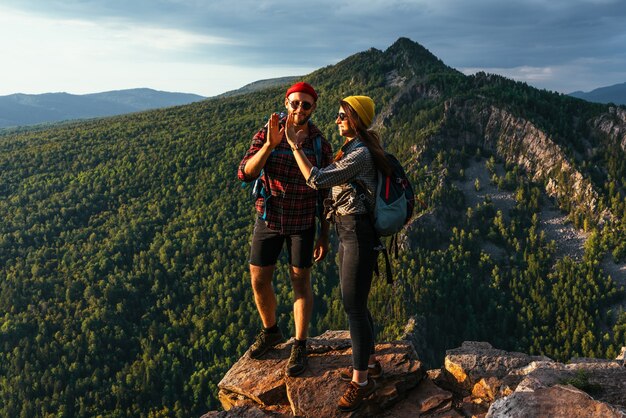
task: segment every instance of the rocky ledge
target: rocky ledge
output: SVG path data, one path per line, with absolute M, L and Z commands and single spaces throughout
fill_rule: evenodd
M 201 418 L 332 417 L 369 417 L 392 418 L 415 417 L 441 418 L 474 417 L 509 417 L 626 418 L 626 372 L 624 350 L 617 360 L 574 359 L 568 364 L 557 363 L 549 358 L 499 350 L 484 342 L 464 342 L 461 347 L 447 351 L 444 366 L 440 369 L 425 371 L 410 341 L 398 341 L 378 344 L 376 348 L 385 374 L 377 381 L 378 388 L 357 411 L 350 413 L 338 412 L 336 404 L 347 384 L 339 379 L 340 370 L 351 365 L 351 349 L 348 331 L 328 331 L 321 336 L 309 339 L 309 369 L 302 375 L 293 379 L 283 373 L 290 353 L 290 342 L 280 345 L 262 360 L 252 360 L 246 353 L 227 373 L 219 384 L 219 398 L 225 411 L 208 412 Z

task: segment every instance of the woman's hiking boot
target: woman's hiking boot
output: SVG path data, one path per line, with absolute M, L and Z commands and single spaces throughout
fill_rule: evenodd
M 278 331 L 269 333 L 264 330 L 260 331 L 251 347 L 249 353 L 250 357 L 254 359 L 258 359 L 262 356 L 268 351 L 275 346 L 285 341 L 282 333 L 279 328 Z
M 383 377 L 383 373 L 382 366 L 378 360 L 372 365 L 368 365 L 368 378 L 377 379 Z M 351 381 L 353 376 L 353 367 L 351 366 L 342 370 L 341 371 L 340 376 L 341 380 L 347 381 Z
M 286 369 L 286 374 L 291 377 L 297 376 L 301 374 L 306 370 L 307 364 L 307 350 L 306 346 L 299 346 L 295 344 L 291 348 L 291 353 Z
M 361 386 L 352 380 L 348 385 L 348 387 L 343 395 L 340 399 L 338 405 L 338 409 L 345 412 L 353 411 L 360 407 L 363 402 L 363 400 L 376 391 L 376 384 L 374 380 L 368 378 L 367 385 Z

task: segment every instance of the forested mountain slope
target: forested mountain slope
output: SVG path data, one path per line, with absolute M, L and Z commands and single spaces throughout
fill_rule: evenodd
M 270 113 L 281 109 L 286 85 L 241 95 L 198 102 L 187 106 L 9 134 L 0 135 L 0 407 L 2 416 L 197 416 L 217 406 L 215 386 L 229 366 L 247 349 L 259 324 L 250 289 L 247 262 L 253 213 L 249 192 L 236 178 L 236 168 L 253 135 Z M 366 93 L 376 100 L 378 117 L 375 122 L 388 148 L 407 166 L 418 196 L 418 212 L 403 236 L 392 287 L 377 279 L 370 305 L 380 324 L 380 338 L 391 339 L 400 335 L 408 318 L 413 316 L 424 345 L 416 348 L 424 362 L 436 366 L 446 350 L 466 340 L 488 341 L 501 348 L 546 355 L 561 361 L 572 356 L 614 357 L 626 339 L 626 314 L 618 307 L 625 295 L 599 262 L 624 263 L 626 252 L 626 111 L 532 88 L 497 76 L 482 74 L 469 77 L 451 69 L 418 44 L 402 37 L 385 51 L 370 49 L 304 77 L 321 93 L 315 121 L 337 149 L 341 144 L 333 122 L 341 96 Z M 347 326 L 339 296 L 335 252 L 312 272 L 316 299 L 311 335 Z M 541 211 L 559 207 L 587 237 L 583 256 L 577 259 L 559 254 L 541 231 Z M 489 196 L 471 199 L 458 183 L 472 181 L 478 194 L 485 185 L 465 176 L 465 170 L 478 164 L 490 172 L 492 186 L 515 196 L 511 207 L 497 207 Z M 290 286 L 285 265 L 280 265 L 275 285 L 279 298 L 279 324 L 292 331 Z

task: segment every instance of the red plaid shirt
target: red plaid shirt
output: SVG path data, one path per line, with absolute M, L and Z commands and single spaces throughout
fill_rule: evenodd
M 267 190 L 266 182 L 269 178 L 271 197 L 264 202 L 264 198 L 258 198 L 255 204 L 257 213 L 260 217 L 267 210 L 266 221 L 268 227 L 283 234 L 291 234 L 310 228 L 315 222 L 316 206 L 319 193 L 327 194 L 328 190 L 317 191 L 308 186 L 296 162 L 291 149 L 283 134 L 282 142 L 273 150 L 264 167 L 264 173 L 262 180 Z M 313 165 L 317 166 L 314 148 L 314 140 L 318 135 L 322 138 L 321 166 L 326 167 L 332 160 L 332 148 L 321 132 L 316 126 L 309 122 L 309 136 L 303 144 L 303 150 Z M 264 127 L 254 135 L 251 145 L 240 164 L 238 171 L 238 178 L 243 181 L 249 182 L 256 180 L 245 175 L 244 168 L 248 160 L 260 150 L 266 140 L 266 128 Z

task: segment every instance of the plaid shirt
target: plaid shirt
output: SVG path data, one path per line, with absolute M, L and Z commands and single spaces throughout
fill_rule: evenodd
M 269 228 L 284 234 L 296 233 L 309 228 L 315 224 L 316 207 L 319 193 L 325 194 L 321 198 L 326 197 L 326 192 L 318 192 L 308 186 L 296 162 L 291 149 L 283 134 L 282 141 L 272 152 L 265 164 L 262 180 L 266 188 L 268 178 L 272 197 L 268 199 L 258 198 L 255 203 L 256 211 L 260 217 L 267 210 L 266 223 Z M 303 149 L 309 160 L 315 167 L 317 163 L 314 148 L 314 140 L 319 135 L 322 140 L 321 166 L 326 167 L 332 160 L 332 149 L 330 145 L 316 126 L 309 122 L 309 137 L 303 142 Z M 244 168 L 248 160 L 258 152 L 266 141 L 266 128 L 264 127 L 254 135 L 251 145 L 240 164 L 238 171 L 238 178 L 243 181 L 249 182 L 256 180 L 245 175 Z

